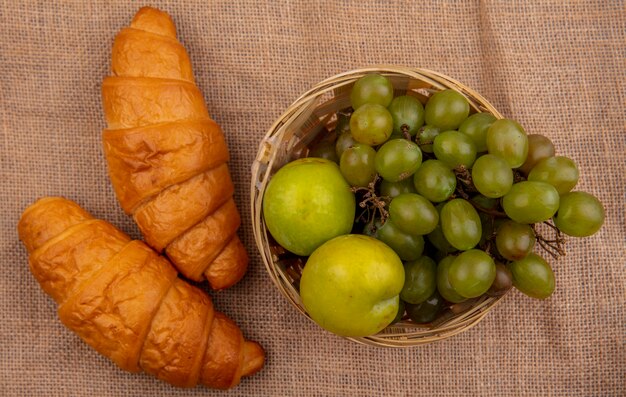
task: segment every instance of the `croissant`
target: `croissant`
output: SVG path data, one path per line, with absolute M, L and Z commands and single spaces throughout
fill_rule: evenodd
M 75 203 L 61 197 L 47 197 L 39 200 L 25 210 L 18 224 L 19 235 L 29 252 L 30 269 L 44 291 L 59 304 L 58 314 L 61 321 L 97 351 L 112 360 L 122 369 L 133 372 L 142 370 L 176 386 L 191 387 L 199 383 L 210 387 L 227 388 L 237 385 L 241 377 L 248 376 L 261 369 L 264 362 L 264 350 L 255 342 L 245 340 L 236 324 L 220 312 L 215 311 L 208 295 L 177 277 L 177 272 L 167 260 L 140 241 L 131 239 L 108 222 L 94 218 Z
M 231 286 L 243 277 L 249 263 L 245 248 L 236 233 L 240 223 L 240 216 L 232 197 L 234 189 L 227 165 L 229 154 L 222 131 L 215 121 L 210 118 L 201 92 L 195 84 L 188 54 L 177 39 L 174 23 L 168 14 L 154 8 L 144 7 L 137 12 L 129 27 L 121 30 L 116 36 L 112 51 L 112 76 L 106 77 L 102 84 L 103 107 L 108 126 L 103 133 L 103 144 L 110 177 L 117 197 L 124 211 L 133 217 L 148 244 L 156 250 L 165 253 L 182 274 L 195 281 L 203 281 L 205 277 L 212 288 L 218 290 Z

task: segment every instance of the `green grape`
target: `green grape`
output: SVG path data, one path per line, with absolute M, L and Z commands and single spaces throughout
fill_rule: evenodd
M 492 198 L 497 198 L 503 196 L 511 189 L 513 182 L 513 173 L 507 162 L 499 157 L 490 154 L 486 154 L 478 158 L 474 164 L 471 173 L 473 182 L 477 190 L 484 196 Z
M 422 196 L 414 193 L 405 193 L 394 198 L 389 205 L 389 216 L 397 227 L 405 233 L 413 235 L 424 235 L 433 231 L 439 222 L 439 217 L 438 212 L 431 202 Z
M 376 173 L 374 162 L 376 153 L 372 147 L 364 144 L 355 144 L 355 145 L 345 150 L 340 159 L 340 169 L 342 174 L 348 183 L 352 186 L 366 187 L 374 178 Z
M 489 128 L 487 133 L 486 144 L 489 153 L 498 156 L 507 161 L 511 168 L 516 168 L 521 166 L 526 160 L 528 151 L 528 138 L 523 128 L 518 123 L 513 120 L 507 119 L 501 119 L 494 122 Z
M 543 258 L 538 255 L 532 253 L 523 259 L 511 263 L 509 266 L 513 279 L 513 285 L 521 292 L 531 297 L 539 299 L 546 299 L 552 294 L 555 288 L 555 280 L 553 272 L 549 264 Z
M 367 144 L 371 146 L 375 146 L 384 142 L 390 137 L 393 127 L 393 120 L 388 110 L 383 106 L 376 104 L 365 104 L 353 112 L 350 121 L 350 128 L 352 136 L 357 142 Z
M 459 132 L 463 133 L 471 138 L 475 145 L 477 152 L 484 152 L 487 150 L 486 141 L 487 132 L 492 123 L 497 120 L 496 117 L 489 113 L 475 113 L 467 118 L 459 127 Z
M 427 160 L 421 165 L 415 173 L 413 179 L 414 185 L 418 193 L 433 202 L 441 202 L 446 200 L 455 192 L 457 180 L 455 175 L 449 167 L 439 160 Z
M 604 222 L 605 216 L 605 212 L 602 203 L 594 196 L 586 192 L 579 191 L 567 193 L 561 196 L 560 206 L 554 220 L 555 225 L 565 234 L 576 237 L 585 237 L 593 235 L 600 229 Z
M 526 160 L 519 169 L 524 175 L 528 175 L 532 168 L 541 160 L 555 155 L 555 149 L 551 141 L 545 136 L 537 134 L 528 135 L 528 152 Z
M 400 294 L 400 298 L 407 303 L 416 304 L 423 302 L 430 297 L 436 288 L 436 283 L 437 265 L 432 259 L 426 256 L 422 256 L 416 260 L 408 262 L 404 264 L 405 276 L 405 282 Z
M 424 109 L 422 103 L 417 98 L 410 96 L 400 96 L 393 99 L 388 109 L 392 116 L 393 122 L 393 133 L 403 135 L 403 129 L 411 136 L 415 136 L 424 122 Z
M 422 254 L 424 250 L 424 240 L 422 236 L 415 235 L 411 235 L 404 233 L 388 218 L 382 226 L 379 219 L 375 224 L 376 231 L 372 236 L 383 242 L 393 249 L 403 261 L 410 261 L 418 259 Z
M 433 148 L 433 143 L 436 136 L 440 133 L 440 129 L 433 126 L 426 125 L 420 128 L 418 132 L 416 141 L 420 147 L 423 152 L 429 153 L 433 153 L 434 149 Z
M 471 138 L 457 131 L 445 131 L 435 137 L 433 147 L 434 153 L 438 160 L 443 162 L 452 168 L 463 166 L 470 169 L 476 158 L 476 148 Z
M 564 156 L 559 156 L 555 157 L 550 157 L 539 161 L 528 174 L 528 180 L 533 181 L 539 181 L 548 183 L 554 186 L 561 195 L 571 191 L 577 183 L 579 178 L 579 171 L 574 161 Z
M 491 286 L 487 292 L 488 295 L 493 296 L 498 296 L 502 295 L 512 287 L 512 274 L 508 267 L 498 262 L 496 264 L 496 276 Z
M 450 253 L 458 250 L 448 242 L 444 235 L 439 223 L 436 228 L 430 233 L 426 236 L 430 243 L 437 249 L 442 252 L 446 253 Z
M 401 321 L 404 315 L 405 311 L 405 303 L 401 300 L 399 300 L 398 310 L 396 315 L 394 319 L 390 324 L 391 325 L 395 324 L 400 321 Z
M 443 300 L 436 290 L 427 300 L 419 304 L 415 305 L 408 303 L 405 306 L 407 314 L 410 319 L 417 323 L 429 323 L 435 320 L 443 306 Z
M 443 253 L 448 253 L 456 251 L 456 248 L 451 245 L 446 239 L 443 233 L 441 226 L 441 210 L 446 203 L 440 203 L 435 207 L 438 212 L 439 222 L 433 231 L 426 236 L 430 243 L 438 250 Z
M 350 132 L 350 128 L 349 124 L 350 120 L 350 115 L 345 114 L 338 111 L 337 115 L 337 119 L 334 132 L 338 136 L 344 133 Z
M 385 181 L 397 182 L 406 179 L 413 175 L 422 163 L 422 153 L 417 144 L 405 139 L 395 139 L 385 142 L 378 150 L 375 159 L 375 166 L 376 170 Z
M 536 240 L 534 230 L 527 224 L 523 224 L 508 220 L 498 227 L 495 241 L 499 253 L 506 259 L 513 261 L 522 259 L 528 255 L 532 250 Z
M 322 158 L 338 163 L 339 159 L 336 154 L 335 143 L 330 141 L 322 141 L 317 144 L 311 148 L 308 157 L 315 157 Z
M 338 158 L 340 159 L 344 151 L 349 148 L 353 146 L 357 143 L 354 139 L 349 131 L 340 134 L 337 139 L 335 145 L 336 153 Z
M 463 95 L 456 91 L 451 89 L 447 89 L 433 94 L 429 99 L 425 107 L 425 120 L 426 124 L 438 127 L 443 130 L 452 130 L 457 129 L 460 125 L 469 115 L 469 104 L 467 100 Z
M 528 224 L 542 222 L 551 218 L 556 212 L 559 207 L 559 195 L 556 189 L 551 185 L 544 182 L 525 181 L 514 184 L 509 192 L 502 198 L 502 205 L 505 212 L 511 219 L 519 223 L 524 223 Z
M 377 104 L 385 107 L 389 106 L 393 98 L 394 90 L 390 81 L 384 76 L 377 74 L 367 74 L 356 81 L 351 91 L 350 98 L 353 109 L 357 110 L 365 104 Z
M 452 287 L 449 282 L 448 274 L 449 269 L 453 262 L 456 257 L 451 255 L 445 257 L 439 262 L 437 272 L 437 288 L 442 297 L 448 301 L 454 303 L 458 303 L 462 302 L 466 300 L 466 298 L 458 294 Z
M 390 182 L 386 180 L 382 180 L 380 184 L 380 196 L 386 196 L 392 198 L 394 198 L 401 194 L 406 193 L 417 193 L 411 177 L 397 182 Z
M 440 221 L 443 233 L 446 239 L 451 245 L 460 250 L 467 250 L 476 246 L 481 238 L 482 228 L 480 219 L 474 207 L 468 202 L 462 199 L 453 199 L 445 204 L 441 210 Z
M 450 284 L 455 291 L 460 295 L 467 298 L 472 298 L 480 296 L 489 290 L 496 276 L 496 267 L 492 258 L 485 252 L 477 249 L 473 249 L 464 252 L 457 256 L 449 267 L 448 276 Z

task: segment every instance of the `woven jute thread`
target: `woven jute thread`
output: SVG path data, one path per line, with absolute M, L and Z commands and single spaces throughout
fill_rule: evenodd
M 274 1 L 150 1 L 171 14 L 193 62 L 196 79 L 211 113 L 224 129 L 231 152 L 230 168 L 236 187 L 235 199 L 242 213 L 242 239 L 252 257 L 249 272 L 238 286 L 213 296 L 217 307 L 233 318 L 249 338 L 260 341 L 269 353 L 266 368 L 227 394 L 231 395 L 351 395 L 536 396 L 621 396 L 626 392 L 624 369 L 626 231 L 624 213 L 626 142 L 624 105 L 626 92 L 623 56 L 626 50 L 626 15 L 623 1 L 545 2 L 406 1 L 312 2 Z M 475 327 L 446 340 L 407 349 L 382 349 L 353 343 L 326 333 L 299 313 L 273 285 L 256 247 L 249 207 L 251 168 L 264 134 L 294 100 L 324 78 L 365 65 L 388 63 L 431 69 L 455 78 L 482 93 L 503 115 L 520 121 L 528 133 L 543 133 L 554 141 L 558 153 L 573 158 L 582 169 L 578 189 L 598 195 L 606 207 L 607 221 L 601 232 L 590 238 L 568 240 L 567 255 L 554 264 L 558 288 L 548 301 L 533 301 L 513 291 Z M 0 1 L 0 212 L 2 252 L 0 274 L 0 396 L 128 396 L 217 395 L 222 393 L 204 389 L 178 390 L 145 375 L 124 373 L 93 351 L 59 323 L 53 303 L 43 293 L 29 272 L 26 254 L 14 230 L 22 209 L 42 195 L 64 195 L 137 238 L 141 237 L 132 221 L 123 214 L 109 183 L 99 137 L 104 124 L 100 103 L 100 82 L 109 72 L 112 38 L 146 2 L 116 1 L 100 2 Z

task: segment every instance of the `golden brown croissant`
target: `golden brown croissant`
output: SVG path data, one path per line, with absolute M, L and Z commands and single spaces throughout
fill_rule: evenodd
M 110 178 L 122 207 L 127 214 L 132 214 L 147 243 L 159 252 L 164 251 L 180 272 L 190 279 L 201 281 L 206 278 L 213 289 L 222 289 L 231 286 L 244 276 L 248 263 L 247 253 L 236 232 L 240 224 L 240 216 L 232 198 L 234 189 L 226 162 L 230 158 L 221 128 L 210 118 L 202 94 L 194 82 L 190 61 L 186 51 L 176 38 L 175 26 L 169 15 L 155 8 L 145 7 L 138 11 L 129 27 L 121 30 L 114 41 L 112 55 L 112 76 L 105 78 L 102 85 L 103 105 L 108 127 L 103 134 L 104 151 L 108 162 Z
M 244 339 L 238 327 L 222 313 L 215 311 L 208 295 L 177 277 L 177 272 L 165 258 L 159 255 L 141 241 L 131 239 L 109 223 L 94 218 L 75 203 L 60 197 L 42 198 L 25 210 L 18 224 L 19 236 L 30 253 L 29 260 L 31 271 L 42 287 L 59 305 L 58 313 L 61 321 L 96 350 L 113 361 L 124 370 L 135 372 L 142 370 L 176 386 L 191 387 L 198 383 L 217 388 L 228 388 L 238 384 L 241 377 L 251 375 L 264 365 L 264 353 L 259 344 Z

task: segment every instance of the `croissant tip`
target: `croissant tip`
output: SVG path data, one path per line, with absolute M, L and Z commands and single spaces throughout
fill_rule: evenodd
M 264 365 L 265 359 L 265 352 L 263 348 L 256 342 L 252 341 L 245 341 L 243 349 L 244 359 L 243 357 L 244 362 L 241 376 L 244 377 L 249 376 L 261 370 Z
M 170 15 L 166 12 L 154 7 L 144 6 L 138 10 L 131 22 L 131 27 L 149 32 L 171 37 L 176 39 L 176 31 L 174 23 Z

